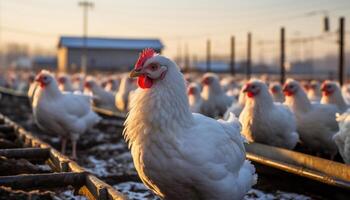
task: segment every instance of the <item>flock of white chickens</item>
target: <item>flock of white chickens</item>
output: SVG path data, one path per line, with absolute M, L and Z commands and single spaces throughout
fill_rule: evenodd
M 129 112 L 125 124 L 124 136 L 129 145 L 137 172 L 145 185 L 160 197 L 166 199 L 241 199 L 257 180 L 254 167 L 245 157 L 244 142 L 257 142 L 293 150 L 298 144 L 314 154 L 332 159 L 339 152 L 345 162 L 350 164 L 350 112 L 348 108 L 350 100 L 350 88 L 347 84 L 341 88 L 336 82 L 328 81 L 321 83 L 317 81 L 301 82 L 290 79 L 282 85 L 277 82 L 254 79 L 248 81 L 240 80 L 225 75 L 221 79 L 215 73 L 207 73 L 202 76 L 191 74 L 183 75 L 176 64 L 172 60 L 157 54 L 152 49 L 147 49 L 142 52 L 131 73 L 104 77 L 85 77 L 79 74 L 71 75 L 55 75 L 43 69 L 35 78 L 31 77 L 28 93 L 32 105 L 35 122 L 41 129 L 58 134 L 62 139 L 62 151 L 66 149 L 67 138 L 72 141 L 72 157 L 76 158 L 76 144 L 82 135 L 100 121 L 100 117 L 93 111 L 92 106 L 114 111 Z

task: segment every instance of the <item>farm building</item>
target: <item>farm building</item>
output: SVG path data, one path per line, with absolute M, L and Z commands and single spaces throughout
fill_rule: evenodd
M 113 70 L 122 71 L 129 70 L 135 63 L 140 51 L 145 48 L 151 48 L 160 53 L 163 48 L 163 45 L 159 39 L 135 39 L 113 38 L 106 38 L 88 37 L 86 40 L 87 68 L 88 71 L 98 71 L 102 70 L 107 71 Z M 84 41 L 83 37 L 68 37 L 62 36 L 59 41 L 57 59 L 58 57 L 58 68 L 60 72 L 74 72 L 80 70 L 81 62 L 84 49 Z

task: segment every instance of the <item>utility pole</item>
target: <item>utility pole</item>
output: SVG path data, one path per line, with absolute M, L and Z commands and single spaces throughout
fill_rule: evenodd
M 285 29 L 283 26 L 280 31 L 280 61 L 280 65 L 281 69 L 280 73 L 281 73 L 280 79 L 280 83 L 283 84 L 284 84 L 285 80 Z
M 234 76 L 235 74 L 235 37 L 233 36 L 231 36 L 231 52 L 230 61 L 231 75 Z
M 2 1 L 0 0 L 0 69 L 6 68 L 5 67 L 5 53 L 4 49 L 5 45 L 3 44 L 1 40 L 2 40 L 1 33 L 2 18 L 1 13 L 2 15 Z
M 207 50 L 207 58 L 206 67 L 206 71 L 209 72 L 211 71 L 211 42 L 209 38 L 207 41 L 207 46 L 206 44 Z
M 247 61 L 246 66 L 247 64 L 246 73 L 246 77 L 248 81 L 251 77 L 251 52 L 252 44 L 251 39 L 252 41 L 252 36 L 250 32 L 249 32 L 247 36 Z
M 345 56 L 344 52 L 345 36 L 345 18 L 343 17 L 342 16 L 339 20 L 339 72 L 339 82 L 341 86 L 344 84 L 345 80 L 345 73 L 346 75 L 345 66 Z
M 87 70 L 88 55 L 87 48 L 87 42 L 88 24 L 88 11 L 90 7 L 91 9 L 94 7 L 94 3 L 85 0 L 79 2 L 78 5 L 83 8 L 83 48 L 81 60 L 81 72 L 85 74 L 86 74 Z
M 185 51 L 184 60 L 185 64 L 184 65 L 184 70 L 186 73 L 189 69 L 190 67 L 190 63 L 189 52 L 188 45 L 189 44 L 185 43 Z

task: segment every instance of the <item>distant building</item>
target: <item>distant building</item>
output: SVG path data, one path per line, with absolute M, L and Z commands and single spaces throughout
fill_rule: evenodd
M 111 38 L 103 38 L 89 37 L 86 41 L 87 55 L 88 59 L 87 64 L 87 71 L 110 70 L 129 70 L 135 63 L 140 52 L 145 48 L 151 48 L 160 53 L 164 46 L 159 39 L 133 39 Z M 72 72 L 80 70 L 81 62 L 81 58 L 83 53 L 84 41 L 82 37 L 61 37 L 59 41 L 57 59 L 58 57 L 58 69 L 62 72 Z
M 41 71 L 39 70 L 46 69 L 52 71 L 56 71 L 57 67 L 57 58 L 53 56 L 37 56 L 33 58 L 32 61 L 31 66 L 32 64 L 32 69 L 36 71 Z

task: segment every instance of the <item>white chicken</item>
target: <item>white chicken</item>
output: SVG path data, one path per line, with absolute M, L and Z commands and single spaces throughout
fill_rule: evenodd
M 131 102 L 131 109 L 125 123 L 124 136 L 130 147 L 135 167 L 144 184 L 163 199 L 179 200 L 190 199 L 212 200 L 216 199 L 225 200 L 242 199 L 246 193 L 256 181 L 255 169 L 253 165 L 245 159 L 245 149 L 243 143 L 243 138 L 240 134 L 239 129 L 240 125 L 233 116 L 227 121 L 218 121 L 196 113 L 191 113 L 186 93 L 185 80 L 178 67 L 174 62 L 167 58 L 157 54 L 151 49 L 144 50 L 130 75 L 132 77 L 138 77 L 138 87 Z
M 285 101 L 285 97 L 283 93 L 281 84 L 277 82 L 272 82 L 269 86 L 270 93 L 272 96 L 274 102 L 284 103 L 283 102 Z
M 202 90 L 201 95 L 203 99 L 203 102 L 201 110 L 204 115 L 214 118 L 219 116 L 223 116 L 225 113 L 228 107 L 232 105 L 234 98 L 227 95 L 225 93 L 221 87 L 218 76 L 212 73 L 207 73 L 203 76 L 202 83 L 203 87 Z
M 58 86 L 60 91 L 73 92 L 74 90 L 72 85 L 71 80 L 69 76 L 65 74 L 63 74 L 58 77 Z
M 238 116 L 239 117 L 245 105 L 246 101 L 246 96 L 244 92 L 242 87 L 241 90 L 239 94 L 238 101 L 239 102 L 233 102 L 232 104 L 227 110 L 224 115 L 224 119 L 228 119 L 229 116 L 231 112 L 236 116 Z
M 27 95 L 29 99 L 30 104 L 32 103 L 34 95 L 36 90 L 39 86 L 37 82 L 35 80 L 35 76 L 31 76 L 30 78 L 29 76 L 29 88 L 27 92 Z
M 93 105 L 99 108 L 111 110 L 116 110 L 115 105 L 114 100 L 115 102 L 115 96 L 113 93 L 105 91 L 101 86 L 96 83 L 93 79 L 90 79 L 85 81 L 85 88 L 92 93 L 93 97 Z
M 251 142 L 257 142 L 279 147 L 290 149 L 293 149 L 296 145 L 299 139 L 298 133 L 296 132 L 297 126 L 295 117 L 288 107 L 279 103 L 274 103 L 266 84 L 257 80 L 250 80 L 244 87 L 243 92 L 246 93 L 247 97 L 245 106 L 239 118 L 242 125 L 242 134 Z
M 339 132 L 333 136 L 333 140 L 334 140 L 338 148 L 339 152 L 345 163 L 350 164 L 350 111 L 348 111 L 340 115 L 337 115 L 337 120 L 339 124 Z
M 62 93 L 58 88 L 57 82 L 51 74 L 47 71 L 43 70 L 37 75 L 36 80 L 40 86 L 35 93 L 32 104 L 35 121 L 41 129 L 54 133 L 60 136 L 62 140 L 62 152 L 65 153 L 67 138 L 70 138 L 72 142 L 72 157 L 76 159 L 76 145 L 80 135 L 84 133 L 100 121 L 100 117 L 92 111 L 90 104 L 91 98 L 87 96 L 70 93 Z
M 131 91 L 135 89 L 134 88 L 133 79 L 132 79 L 125 74 L 122 78 L 121 81 L 118 91 L 115 96 L 115 106 L 116 106 L 118 110 L 125 112 L 128 111 L 130 95 Z
M 344 98 L 347 104 L 350 104 L 350 84 L 348 83 L 344 84 L 341 88 L 341 91 Z
M 307 91 L 307 95 L 308 99 L 312 102 L 315 102 L 319 103 L 321 99 L 321 92 L 320 83 L 318 81 L 314 80 L 312 80 L 307 88 L 308 88 Z
M 337 153 L 337 149 L 335 144 L 332 138 L 334 134 L 338 131 L 338 127 L 337 123 L 335 119 L 335 114 L 339 112 L 336 106 L 332 105 L 325 105 L 317 103 L 311 103 L 307 97 L 306 93 L 304 91 L 301 87 L 299 83 L 289 78 L 284 86 L 283 90 L 286 96 L 285 104 L 293 111 L 296 117 L 297 121 L 297 131 L 305 147 L 309 148 L 309 150 L 317 154 L 324 154 L 329 155 L 332 160 Z
M 104 89 L 109 92 L 117 92 L 120 85 L 121 80 L 120 79 L 119 77 L 114 78 L 110 77 L 107 81 L 106 85 Z
M 194 82 L 193 82 L 188 86 L 187 90 L 188 98 L 191 112 L 196 113 L 201 113 L 201 109 L 203 101 L 202 97 L 201 96 L 201 87 L 198 83 Z
M 85 92 L 84 91 L 84 85 L 85 79 L 85 75 L 81 74 L 74 74 L 72 78 L 72 85 L 75 91 Z
M 336 82 L 332 81 L 326 81 L 322 84 L 321 91 L 322 89 L 322 93 L 321 104 L 332 104 L 337 106 L 340 112 L 341 113 L 345 112 L 348 108 L 348 106 L 345 101 L 343 97 L 339 86 Z
M 348 83 L 346 84 L 344 84 L 341 89 L 342 93 L 343 96 L 347 104 L 350 104 L 350 84 Z

